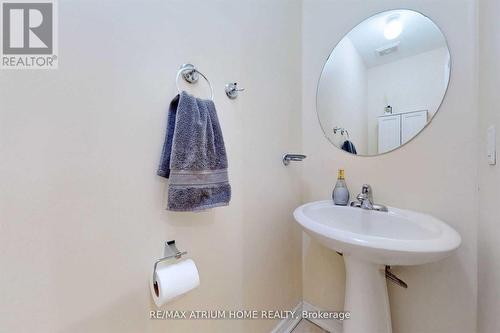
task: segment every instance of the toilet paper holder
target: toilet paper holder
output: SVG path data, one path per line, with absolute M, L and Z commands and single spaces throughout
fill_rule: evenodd
M 153 277 L 155 273 L 158 265 L 159 264 L 164 261 L 174 258 L 179 260 L 182 256 L 187 254 L 187 250 L 182 252 L 177 249 L 175 242 L 175 240 L 165 241 L 164 256 L 164 257 L 159 259 L 154 263 L 153 272 Z

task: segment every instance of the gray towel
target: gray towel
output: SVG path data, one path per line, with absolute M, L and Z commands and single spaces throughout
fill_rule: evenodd
M 210 100 L 199 99 L 183 91 L 172 100 L 169 111 L 167 131 L 157 175 L 170 179 L 168 190 L 168 202 L 167 209 L 175 211 L 193 211 L 228 205 L 231 197 L 231 188 L 228 181 L 226 150 L 214 103 Z
M 341 149 L 352 154 L 357 154 L 356 148 L 355 147 L 353 143 L 349 140 L 345 140 L 342 146 L 341 145 Z

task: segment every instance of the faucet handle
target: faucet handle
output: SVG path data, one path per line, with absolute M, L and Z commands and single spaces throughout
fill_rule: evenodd
M 357 197 L 357 200 L 362 203 L 368 202 L 368 204 L 372 204 L 373 202 L 373 195 L 371 186 L 368 184 L 364 184 L 361 191 Z
M 362 190 L 361 193 L 367 197 L 370 201 L 373 201 L 373 193 L 372 188 L 369 184 L 365 184 L 362 186 Z
M 359 207 L 364 209 L 380 211 L 387 212 L 388 208 L 387 207 L 383 205 L 375 204 L 373 201 L 373 194 L 371 186 L 368 184 L 364 184 L 362 187 L 361 193 L 358 194 L 357 198 L 358 202 L 352 202 L 351 205 L 353 207 Z

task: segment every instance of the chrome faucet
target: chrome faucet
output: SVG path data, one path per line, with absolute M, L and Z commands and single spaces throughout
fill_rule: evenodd
M 368 210 L 373 210 L 386 212 L 388 211 L 387 207 L 383 205 L 375 204 L 373 200 L 373 192 L 371 186 L 365 183 L 362 187 L 361 193 L 359 193 L 357 197 L 357 202 L 355 201 L 351 202 L 350 206 L 353 207 L 357 207 Z

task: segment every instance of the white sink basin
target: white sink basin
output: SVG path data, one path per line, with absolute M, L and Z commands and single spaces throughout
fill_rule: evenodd
M 449 256 L 461 243 L 461 236 L 445 223 L 432 216 L 412 211 L 389 207 L 389 212 L 381 212 L 352 207 L 335 206 L 332 200 L 309 203 L 299 207 L 294 212 L 294 217 L 307 233 L 329 248 L 343 254 L 346 268 L 346 286 L 344 311 L 351 311 L 351 319 L 343 322 L 343 333 L 391 333 L 392 329 L 385 273 L 385 265 L 414 265 L 434 262 Z
M 309 203 L 301 206 L 295 210 L 294 217 L 305 230 L 324 245 L 336 251 L 357 256 L 371 262 L 387 265 L 415 265 L 433 262 L 449 256 L 461 243 L 461 237 L 456 231 L 443 222 L 429 215 L 416 212 L 389 207 L 389 212 L 371 211 L 353 207 L 335 206 L 331 200 Z

